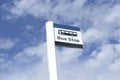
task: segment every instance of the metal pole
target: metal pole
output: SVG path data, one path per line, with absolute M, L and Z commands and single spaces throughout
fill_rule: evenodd
M 48 21 L 47 23 L 46 21 L 46 30 L 47 42 L 47 46 L 48 58 L 48 62 L 49 76 L 49 80 L 58 80 L 57 75 L 57 70 L 56 61 L 55 48 L 54 34 L 53 22 L 52 21 Z

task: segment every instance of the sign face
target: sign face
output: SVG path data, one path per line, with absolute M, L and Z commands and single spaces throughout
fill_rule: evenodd
M 53 25 L 54 27 L 54 33 L 55 41 L 55 45 L 68 47 L 79 48 L 83 48 L 83 45 L 81 35 L 80 28 L 76 27 L 63 25 L 59 24 L 55 24 Z

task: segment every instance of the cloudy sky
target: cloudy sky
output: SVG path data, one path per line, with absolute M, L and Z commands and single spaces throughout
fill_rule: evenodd
M 120 0 L 0 0 L 0 80 L 49 80 L 48 67 L 47 63 L 46 40 L 45 21 L 51 20 L 56 23 L 68 25 L 76 26 L 81 28 L 82 36 L 84 44 L 84 49 L 76 49 L 56 47 L 57 66 L 58 72 L 58 76 L 59 80 L 120 80 Z

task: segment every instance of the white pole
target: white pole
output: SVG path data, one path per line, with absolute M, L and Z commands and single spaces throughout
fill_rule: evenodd
M 53 22 L 52 21 L 48 21 L 47 23 L 46 21 L 46 30 L 47 42 L 47 46 L 48 58 L 48 62 L 49 76 L 49 80 L 57 80 L 58 79 L 57 76 L 57 70 L 56 61 L 55 48 L 54 34 Z

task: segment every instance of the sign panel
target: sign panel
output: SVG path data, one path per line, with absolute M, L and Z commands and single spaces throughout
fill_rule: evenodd
M 55 24 L 55 22 L 53 26 L 54 26 L 54 33 L 55 41 L 55 45 L 68 47 L 79 48 L 83 48 L 83 45 L 81 35 L 80 28 L 76 27 L 63 25 L 59 24 Z

